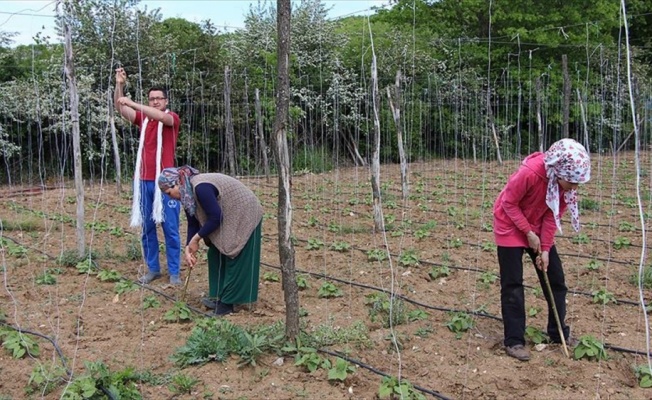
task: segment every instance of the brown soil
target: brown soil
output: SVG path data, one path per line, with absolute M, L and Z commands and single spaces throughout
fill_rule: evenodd
M 502 323 L 495 319 L 476 315 L 473 328 L 459 338 L 445 326 L 452 316 L 445 310 L 483 310 L 491 316 L 500 316 L 499 282 L 483 283 L 483 273 L 498 271 L 492 233 L 482 227 L 492 223 L 491 204 L 518 162 L 499 164 L 451 160 L 410 164 L 410 199 L 401 201 L 400 169 L 395 165 L 382 167 L 383 211 L 389 226 L 386 234 L 374 234 L 368 169 L 342 169 L 326 174 L 310 174 L 293 177 L 293 198 L 296 269 L 317 275 L 309 276 L 310 289 L 300 292 L 300 306 L 308 313 L 304 320 L 308 331 L 324 326 L 344 330 L 360 321 L 366 326 L 371 345 L 366 347 L 356 342 L 336 345 L 328 350 L 347 351 L 351 359 L 450 398 L 608 398 L 615 399 L 650 398 L 650 393 L 638 387 L 632 367 L 647 363 L 645 357 L 608 348 L 608 361 L 573 360 L 565 357 L 557 344 L 533 352 L 529 363 L 507 357 L 502 346 Z M 0 192 L 3 205 L 0 214 L 4 227 L 0 303 L 7 324 L 46 335 L 55 341 L 76 376 L 84 373 L 84 361 L 103 361 L 113 372 L 129 367 L 166 377 L 181 373 L 200 380 L 191 394 L 176 395 L 165 385 L 141 384 L 143 398 L 304 399 L 376 398 L 382 376 L 360 367 L 342 383 L 330 383 L 323 368 L 309 375 L 288 356 L 281 366 L 274 365 L 277 354 L 263 355 L 256 367 L 237 368 L 238 358 L 180 369 L 168 359 L 175 349 L 185 344 L 194 323 L 168 323 L 162 318 L 180 292 L 166 284 L 167 276 L 150 286 L 116 296 L 115 284 L 102 282 L 93 275 L 79 274 L 75 268 L 64 268 L 53 286 L 35 283 L 46 269 L 59 267 L 54 260 L 64 251 L 76 249 L 75 222 L 76 211 L 74 185 L 69 182 L 57 188 L 4 187 Z M 639 290 L 629 279 L 637 272 L 643 240 L 636 203 L 634 155 L 593 157 L 593 180 L 581 190 L 584 197 L 596 201 L 600 209 L 582 211 L 583 235 L 578 239 L 567 218 L 557 242 L 565 266 L 568 288 L 578 293 L 568 295 L 568 321 L 575 337 L 590 334 L 609 345 L 646 352 L 645 319 L 638 302 Z M 133 281 L 145 269 L 141 261 L 124 261 L 129 245 L 138 244 L 134 230 L 128 229 L 129 196 L 117 194 L 113 185 L 85 187 L 86 237 L 101 269 L 114 269 Z M 63 384 L 47 395 L 26 392 L 33 367 L 61 364 L 53 345 L 35 336 L 42 354 L 15 360 L 8 351 L 0 348 L 0 399 L 60 398 Z M 257 192 L 265 208 L 263 264 L 260 272 L 280 275 L 277 239 L 277 179 L 243 178 L 244 182 Z M 406 303 L 409 310 L 422 309 L 429 317 L 397 326 L 391 330 L 372 320 L 364 296 L 377 292 L 374 288 L 393 290 L 418 304 Z M 245 309 L 225 318 L 241 326 L 263 325 L 286 320 L 282 283 L 261 279 L 259 300 L 253 309 Z M 188 306 L 204 311 L 199 301 L 206 291 L 206 269 L 199 266 L 192 273 L 187 298 Z M 545 302 L 540 290 L 527 290 L 526 306 L 544 310 L 528 319 L 528 325 L 545 330 Z M 316 293 L 325 280 L 320 274 L 352 284 L 331 280 L 344 292 L 342 297 L 324 300 Z M 620 302 L 596 305 L 590 293 L 604 287 Z M 368 250 L 383 249 L 394 255 L 390 261 L 369 261 Z M 450 265 L 450 277 L 431 279 L 428 273 L 433 266 Z M 645 171 L 641 189 L 644 211 L 649 210 L 649 179 Z M 156 295 L 162 306 L 143 310 L 143 298 Z M 628 248 L 616 249 L 612 244 L 621 236 L 632 241 Z M 526 272 L 526 285 L 539 288 L 533 269 Z M 350 251 L 336 251 L 330 246 L 337 241 L 350 244 Z M 7 242 L 23 246 L 28 251 L 20 256 Z M 308 249 L 310 238 L 325 244 L 319 249 Z M 419 259 L 419 265 L 401 265 L 412 255 Z M 592 259 L 602 262 L 597 271 L 586 268 Z M 391 342 L 392 332 L 402 344 L 400 352 Z M 641 162 L 649 172 L 649 153 Z

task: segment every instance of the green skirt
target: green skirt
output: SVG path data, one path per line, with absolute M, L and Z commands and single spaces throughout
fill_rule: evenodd
M 230 258 L 224 255 L 213 245 L 209 246 L 207 255 L 208 261 L 209 297 L 218 299 L 225 304 L 243 304 L 257 301 L 258 293 L 261 247 L 262 220 L 252 233 L 242 251 L 234 258 Z

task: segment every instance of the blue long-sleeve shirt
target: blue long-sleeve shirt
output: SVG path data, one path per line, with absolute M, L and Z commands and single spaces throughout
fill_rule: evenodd
M 209 183 L 200 183 L 195 188 L 195 199 L 198 206 L 202 208 L 207 216 L 207 220 L 202 226 L 197 218 L 186 213 L 188 224 L 187 240 L 186 244 L 188 244 L 194 235 L 198 234 L 201 238 L 205 238 L 219 227 L 222 221 L 222 210 L 217 200 L 219 192 L 215 186 Z

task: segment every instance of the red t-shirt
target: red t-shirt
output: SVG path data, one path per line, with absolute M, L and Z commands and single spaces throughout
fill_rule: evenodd
M 156 180 L 156 159 L 157 145 L 158 121 L 150 119 L 147 124 L 143 146 L 142 165 L 140 180 Z M 169 114 L 173 117 L 174 121 L 173 126 L 169 126 L 163 125 L 162 136 L 161 169 L 175 166 L 175 151 L 180 125 L 180 117 L 175 113 L 170 111 Z M 134 124 L 140 128 L 146 116 L 140 111 L 136 111 Z

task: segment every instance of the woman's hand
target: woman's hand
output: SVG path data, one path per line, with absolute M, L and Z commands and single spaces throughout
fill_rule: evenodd
M 194 267 L 197 262 L 197 257 L 196 255 L 199 249 L 199 241 L 201 238 L 199 235 L 195 234 L 187 245 L 185 249 L 185 258 L 187 263 L 191 269 Z
M 535 253 L 539 254 L 540 252 L 541 254 L 541 244 L 540 239 L 533 231 L 531 231 L 526 234 L 529 246 L 529 247 L 533 249 Z
M 545 273 L 547 272 L 547 270 L 549 263 L 549 252 L 547 251 L 542 251 L 536 258 L 536 267 Z

